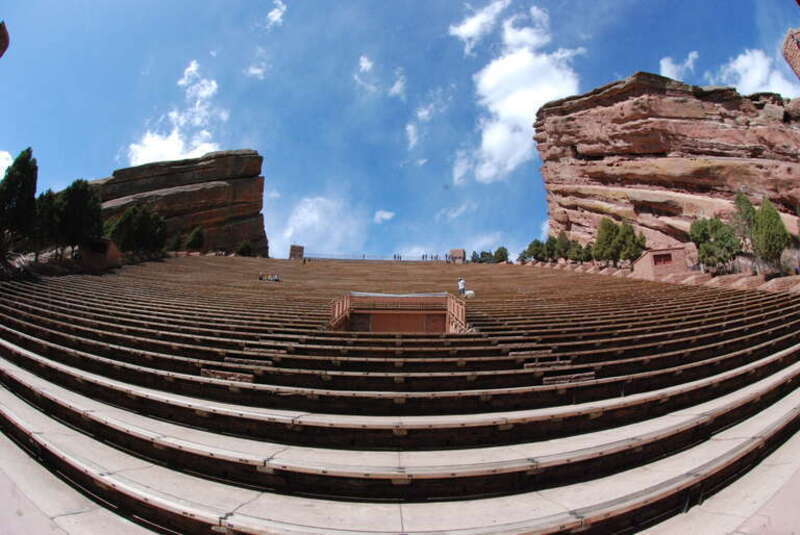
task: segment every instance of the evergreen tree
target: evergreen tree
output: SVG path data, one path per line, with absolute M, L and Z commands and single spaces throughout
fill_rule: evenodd
M 135 251 L 138 247 L 136 230 L 135 226 L 139 218 L 139 212 L 140 210 L 138 206 L 131 206 L 116 221 L 113 225 L 109 234 L 110 239 L 116 244 L 120 251 L 127 252 Z
M 732 226 L 726 224 L 716 217 L 711 219 L 700 219 L 693 222 L 690 228 L 690 237 L 697 247 L 699 260 L 707 269 L 716 272 L 730 263 L 741 250 L 741 243 Z
M 494 254 L 490 251 L 481 251 L 479 261 L 481 263 L 494 263 Z
M 36 202 L 35 196 L 38 173 L 38 167 L 36 159 L 32 157 L 32 148 L 27 148 L 20 153 L 11 165 L 7 168 L 3 179 L 0 183 L 0 244 L 4 243 L 9 244 L 14 241 L 31 236 L 34 229 Z
M 52 190 L 48 189 L 37 197 L 36 202 L 36 213 L 34 233 L 34 242 L 36 247 L 35 260 L 38 261 L 39 252 L 44 248 L 57 245 L 60 241 L 60 210 L 58 197 Z
M 470 260 L 471 263 L 480 263 L 480 258 L 477 252 L 473 250 Z
M 583 254 L 583 249 L 580 244 L 576 241 L 572 241 L 569 246 L 567 254 L 568 259 L 576 262 L 581 261 Z
M 595 245 L 593 251 L 594 259 L 607 262 L 611 261 L 615 263 L 618 261 L 621 248 L 616 250 L 616 238 L 620 231 L 620 227 L 608 218 L 603 218 L 599 226 Z
M 246 241 L 241 242 L 237 248 L 236 253 L 239 256 L 245 256 L 249 257 L 253 256 L 253 249 L 252 245 L 250 241 L 244 240 Z
M 570 242 L 565 232 L 564 231 L 560 231 L 556 239 L 555 254 L 556 258 L 567 258 L 570 246 Z
M 501 246 L 496 249 L 493 256 L 495 263 L 504 263 L 508 261 L 508 252 L 507 247 Z
M 187 239 L 186 245 L 187 249 L 191 250 L 196 251 L 202 250 L 204 246 L 204 233 L 202 227 L 197 226 L 190 233 Z
M 87 181 L 80 179 L 75 181 L 61 193 L 61 223 L 63 240 L 66 245 L 75 246 L 85 243 L 90 240 L 98 238 L 102 235 L 103 230 L 100 201 L 94 190 Z
M 616 240 L 616 247 L 619 247 L 619 258 L 627 261 L 632 262 L 640 257 L 646 246 L 646 237 L 641 233 L 637 236 L 634 231 L 632 226 L 623 222 Z
M 780 270 L 780 263 L 782 252 L 789 244 L 791 238 L 782 221 L 778 212 L 770 201 L 766 197 L 755 214 L 752 231 L 752 242 L 753 250 L 757 257 L 768 265 Z
M 584 247 L 582 251 L 581 262 L 588 262 L 593 260 L 593 244 L 589 241 Z
M 534 239 L 528 246 L 525 252 L 526 257 L 533 260 L 540 261 L 544 259 L 544 245 L 541 240 Z
M 545 260 L 550 261 L 554 261 L 557 257 L 557 240 L 554 236 L 549 236 L 544 246 L 544 252 Z
M 756 211 L 748 197 L 741 193 L 737 193 L 734 203 L 736 210 L 732 220 L 733 229 L 741 241 L 745 249 L 752 250 L 752 240 L 754 220 Z
M 168 249 L 171 251 L 179 251 L 182 245 L 181 235 L 178 231 L 172 238 L 169 245 Z

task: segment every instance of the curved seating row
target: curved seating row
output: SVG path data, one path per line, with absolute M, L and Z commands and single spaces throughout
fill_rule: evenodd
M 182 533 L 459 533 L 631 533 L 690 507 L 751 468 L 800 428 L 800 298 L 793 295 L 652 283 L 567 271 L 508 266 L 314 261 L 308 264 L 272 260 L 187 257 L 130 267 L 103 277 L 74 276 L 0 284 L 0 426 L 5 434 L 76 488 L 151 529 Z M 479 296 L 467 304 L 471 332 L 457 335 L 334 332 L 326 330 L 328 303 L 345 291 L 419 292 L 448 289 L 462 275 Z M 259 271 L 280 272 L 282 283 L 262 283 L 252 275 Z

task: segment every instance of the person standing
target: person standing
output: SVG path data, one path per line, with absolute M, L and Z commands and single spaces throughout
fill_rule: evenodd
M 458 290 L 461 296 L 465 295 L 466 289 L 466 284 L 464 279 L 460 277 L 459 277 L 457 282 Z

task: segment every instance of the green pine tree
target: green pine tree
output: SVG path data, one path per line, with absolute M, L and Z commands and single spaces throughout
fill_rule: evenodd
M 36 213 L 34 233 L 34 242 L 36 247 L 35 256 L 35 260 L 38 261 L 38 257 L 41 250 L 45 248 L 57 245 L 60 241 L 60 213 L 58 197 L 52 190 L 48 189 L 37 197 L 36 202 Z
M 752 244 L 754 253 L 761 261 L 777 270 L 781 269 L 781 256 L 785 248 L 789 245 L 791 238 L 783 223 L 777 210 L 769 200 L 765 198 L 759 209 L 755 212 L 752 231 Z
M 737 193 L 734 203 L 736 211 L 732 219 L 732 225 L 736 235 L 738 236 L 742 243 L 744 248 L 751 251 L 752 249 L 752 235 L 755 216 L 756 211 L 748 197 L 741 193 Z
M 570 246 L 570 242 L 565 232 L 564 231 L 560 231 L 556 238 L 555 253 L 556 258 L 567 258 Z
M 17 240 L 32 237 L 34 228 L 36 208 L 36 200 L 35 196 L 38 174 L 38 165 L 36 159 L 32 155 L 32 148 L 27 148 L 20 153 L 11 165 L 7 168 L 3 179 L 0 183 L 0 251 L 5 251 Z
M 190 233 L 187 239 L 186 245 L 187 249 L 194 251 L 201 251 L 204 247 L 204 233 L 202 227 L 197 226 Z
M 61 200 L 61 219 L 62 233 L 64 244 L 74 247 L 100 237 L 103 232 L 103 228 L 101 216 L 101 203 L 95 191 L 87 181 L 80 179 L 75 181 L 60 194 Z
M 710 271 L 718 273 L 729 265 L 741 251 L 741 243 L 733 227 L 716 218 L 700 219 L 693 222 L 690 228 L 690 237 L 697 247 L 698 251 L 698 259 L 703 266 Z
M 593 250 L 594 258 L 597 260 L 616 263 L 619 259 L 619 255 L 621 248 L 617 248 L 616 238 L 620 231 L 620 227 L 609 218 L 603 218 L 599 226 L 595 245 Z
M 508 251 L 506 247 L 502 246 L 499 246 L 494 253 L 493 258 L 494 263 L 504 263 L 508 261 Z
M 250 257 L 254 255 L 253 247 L 250 241 L 245 240 L 239 244 L 236 250 L 236 254 L 239 256 L 243 256 Z

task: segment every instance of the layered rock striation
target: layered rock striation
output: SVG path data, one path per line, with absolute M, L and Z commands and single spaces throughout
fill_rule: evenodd
M 205 229 L 205 246 L 210 249 L 234 250 L 242 241 L 249 241 L 257 254 L 267 254 L 268 246 L 262 214 L 264 179 L 261 175 L 262 157 L 254 150 L 235 150 L 209 153 L 199 158 L 152 163 L 114 171 L 112 177 L 92 182 L 101 196 L 104 219 L 116 218 L 132 205 L 148 205 L 165 218 L 169 236 L 179 233 L 185 236 L 197 225 Z
M 790 232 L 798 233 L 797 208 L 800 204 L 800 100 L 788 102 L 772 92 L 743 96 L 729 87 L 697 87 L 649 73 L 639 73 L 584 94 L 547 103 L 537 113 L 535 140 L 543 163 L 542 172 L 547 190 L 551 232 L 566 231 L 569 236 L 584 243 L 593 240 L 602 217 L 629 222 L 647 237 L 649 247 L 673 246 L 687 241 L 690 223 L 699 217 L 729 217 L 733 210 L 733 200 L 737 192 L 744 192 L 756 203 L 767 196 L 777 205 Z

